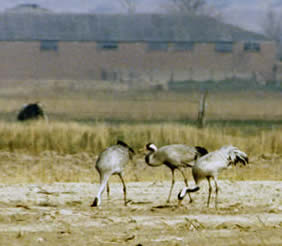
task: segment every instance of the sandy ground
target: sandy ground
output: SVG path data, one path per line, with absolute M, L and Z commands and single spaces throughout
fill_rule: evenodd
M 177 202 L 176 195 L 184 183 L 177 182 L 174 189 L 173 198 L 170 205 L 165 203 L 169 189 L 170 182 L 145 182 L 127 183 L 128 197 L 131 201 L 126 208 L 123 204 L 122 186 L 118 183 L 111 183 L 111 197 L 108 201 L 105 193 L 103 197 L 102 206 L 94 209 L 89 206 L 98 190 L 98 184 L 76 183 L 36 184 L 0 185 L 0 245 L 139 245 L 282 245 L 282 182 L 268 181 L 244 181 L 238 182 L 220 181 L 219 208 L 216 210 L 212 199 L 211 208 L 206 208 L 207 186 L 203 181 L 201 191 L 193 194 L 194 202 L 190 205 L 187 197 L 180 208 L 176 207 Z

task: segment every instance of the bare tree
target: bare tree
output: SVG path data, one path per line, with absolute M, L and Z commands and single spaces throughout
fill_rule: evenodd
M 165 4 L 161 6 L 167 14 L 168 13 L 178 14 L 189 15 L 202 15 L 209 16 L 217 18 L 221 18 L 220 14 L 215 6 L 208 4 L 207 0 L 167 0 L 169 1 Z
M 170 11 L 173 11 L 181 13 L 192 14 L 196 14 L 200 12 L 206 4 L 206 0 L 170 0 L 168 4 L 168 6 L 170 9 Z
M 282 25 L 281 23 L 282 19 L 282 15 L 270 8 L 267 12 L 265 17 L 262 23 L 261 22 L 261 27 L 265 35 L 271 39 L 272 40 L 276 42 L 277 48 L 277 58 L 282 61 Z M 276 81 L 277 66 L 274 66 L 272 71 L 272 75 L 273 81 Z
M 281 15 L 278 15 L 277 12 L 273 11 L 273 9 L 269 9 L 266 14 L 261 26 L 263 31 L 266 36 L 277 42 L 279 42 L 281 41 L 282 29 L 281 21 L 282 19 Z
M 127 13 L 129 14 L 133 14 L 136 13 L 136 7 L 137 3 L 136 0 L 119 0 L 119 1 L 123 8 L 125 8 Z

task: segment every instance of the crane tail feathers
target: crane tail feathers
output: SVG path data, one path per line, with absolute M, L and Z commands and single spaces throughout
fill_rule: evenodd
M 119 141 L 118 139 L 117 144 L 122 146 L 128 148 L 129 151 L 133 154 L 135 154 L 135 151 L 132 149 L 134 148 L 132 148 L 127 144 L 124 142 L 120 140 Z
M 206 155 L 208 152 L 209 151 L 205 148 L 200 146 L 195 146 L 196 151 L 197 151 L 200 156 Z
M 235 150 L 234 153 L 234 157 L 233 157 L 234 159 L 233 160 L 235 166 L 237 163 L 243 163 L 241 164 L 246 165 L 249 161 L 247 154 L 239 150 Z

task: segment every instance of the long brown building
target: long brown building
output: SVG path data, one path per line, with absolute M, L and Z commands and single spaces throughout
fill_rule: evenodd
M 22 11 L 21 7 L 0 14 L 0 80 L 13 79 L 80 79 L 153 81 L 184 80 L 220 80 L 232 77 L 250 78 L 254 77 L 265 80 L 271 79 L 275 71 L 276 55 L 275 44 L 267 40 L 264 36 L 221 23 L 211 18 L 195 16 L 175 16 L 151 14 L 125 15 L 68 14 L 55 14 L 46 10 L 42 11 L 37 5 L 23 6 L 30 11 Z

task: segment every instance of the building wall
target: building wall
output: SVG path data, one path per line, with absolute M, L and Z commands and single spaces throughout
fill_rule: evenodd
M 88 79 L 135 80 L 152 81 L 185 80 L 189 79 L 200 80 L 209 80 L 207 79 L 220 80 L 233 76 L 242 77 L 249 77 L 257 75 L 263 78 L 271 75 L 273 67 L 276 61 L 276 49 L 274 43 L 270 42 L 261 43 L 261 49 L 259 52 L 253 51 L 244 51 L 244 43 L 236 43 L 233 47 L 233 52 L 216 52 L 214 43 L 197 43 L 192 50 L 182 51 L 175 51 L 168 49 L 168 51 L 149 51 L 146 43 L 142 42 L 138 43 L 120 43 L 118 49 L 114 50 L 103 50 L 97 49 L 95 42 L 58 42 L 58 51 L 44 51 L 40 50 L 40 42 L 0 42 L 0 80 L 9 79 Z

